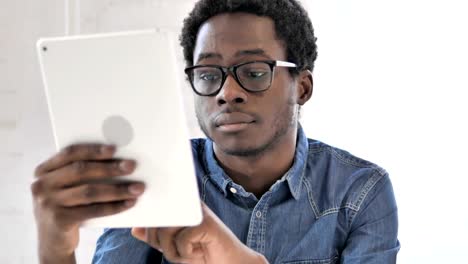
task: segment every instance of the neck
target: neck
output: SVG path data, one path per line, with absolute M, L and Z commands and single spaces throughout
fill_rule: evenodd
M 293 126 L 271 149 L 266 149 L 264 152 L 254 156 L 234 156 L 226 153 L 221 150 L 214 143 L 214 149 L 215 155 L 220 165 L 234 182 L 244 187 L 245 190 L 254 194 L 258 198 L 268 191 L 271 186 L 287 172 L 292 165 L 295 153 L 297 136 L 297 127 Z

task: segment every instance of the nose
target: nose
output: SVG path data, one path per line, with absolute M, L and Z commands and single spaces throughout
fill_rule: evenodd
M 217 94 L 216 98 L 218 105 L 222 105 L 227 103 L 232 104 L 242 104 L 247 102 L 247 91 L 244 90 L 231 74 L 228 74 L 228 75 L 225 82 L 224 83 L 222 88 L 218 94 Z

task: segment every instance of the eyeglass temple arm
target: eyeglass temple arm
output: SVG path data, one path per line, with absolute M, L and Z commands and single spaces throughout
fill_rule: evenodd
M 284 61 L 276 61 L 276 66 L 285 67 L 297 67 L 297 65 L 293 63 Z M 307 70 L 310 75 L 313 75 L 311 70 Z
M 283 67 L 297 67 L 297 65 L 293 63 L 284 61 L 278 61 L 280 60 L 276 61 L 276 66 Z

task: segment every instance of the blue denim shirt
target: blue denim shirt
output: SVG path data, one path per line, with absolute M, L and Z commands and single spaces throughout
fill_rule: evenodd
M 231 180 L 216 161 L 213 151 L 213 142 L 207 139 L 195 139 L 191 141 L 201 198 L 244 244 L 265 256 L 270 263 L 301 264 L 324 263 L 396 263 L 396 256 L 400 247 L 397 237 L 398 221 L 396 204 L 390 180 L 386 171 L 378 166 L 348 153 L 315 140 L 307 139 L 302 129 L 299 128 L 294 162 L 288 172 L 280 179 L 259 199 Z M 129 229 L 106 229 L 98 241 L 93 263 L 146 263 L 147 257 L 154 249 L 132 237 Z M 166 259 L 162 263 L 169 263 Z

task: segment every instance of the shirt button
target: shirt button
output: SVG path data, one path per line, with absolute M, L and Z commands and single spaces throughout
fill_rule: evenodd
M 256 213 L 256 217 L 259 218 L 261 218 L 262 214 L 260 211 L 257 211 Z
M 231 186 L 230 191 L 235 194 L 237 193 L 237 190 L 233 187 L 232 188 Z

